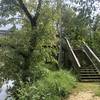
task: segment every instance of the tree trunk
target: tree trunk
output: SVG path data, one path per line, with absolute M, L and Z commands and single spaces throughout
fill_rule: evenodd
M 30 69 L 30 66 L 31 62 L 30 61 L 32 57 L 32 54 L 36 46 L 38 36 L 37 38 L 37 35 L 33 35 L 33 33 L 30 39 L 30 44 L 28 50 L 28 54 L 25 58 L 24 56 L 24 63 L 25 61 L 23 68 L 22 78 L 23 82 L 27 82 L 30 80 L 28 80 L 31 76 L 30 77 L 31 73 L 27 71 L 31 70 Z M 41 4 L 42 6 L 42 0 L 38 0 L 38 4 L 37 9 L 35 16 L 32 16 L 23 2 L 23 0 L 18 0 L 20 7 L 24 12 L 29 20 L 31 24 L 32 28 L 33 31 L 34 27 L 36 30 L 37 26 L 37 21 L 40 14 Z
M 33 27 L 36 27 L 37 25 L 37 21 L 40 14 L 41 4 L 42 6 L 42 0 L 38 0 L 38 4 L 35 16 L 32 16 L 25 5 L 23 1 L 24 0 L 18 0 L 18 4 L 19 2 L 20 7 L 24 12 L 29 20 L 31 24 L 33 30 Z

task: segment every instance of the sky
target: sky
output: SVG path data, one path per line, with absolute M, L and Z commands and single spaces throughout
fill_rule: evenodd
M 95 5 L 97 9 L 94 13 L 93 11 L 93 16 L 99 14 L 100 14 L 100 2 L 98 3 L 99 2 L 95 2 L 94 6 Z M 13 25 L 9 24 L 5 26 L 1 26 L 0 29 L 1 30 L 6 30 L 10 29 Z M 71 6 L 79 6 L 74 4 L 76 3 L 70 3 L 69 0 L 64 0 L 65 2 L 66 3 L 70 5 Z M 16 28 L 19 29 L 23 26 L 19 24 L 16 24 Z M 29 2 L 29 0 L 26 0 L 26 2 Z M 1 1 L 2 0 L 0 0 L 0 1 Z
M 10 24 L 5 25 L 7 26 L 2 26 L 1 25 L 0 30 L 8 30 L 14 26 Z M 22 25 L 18 24 L 16 24 L 16 28 L 19 29 L 21 29 Z

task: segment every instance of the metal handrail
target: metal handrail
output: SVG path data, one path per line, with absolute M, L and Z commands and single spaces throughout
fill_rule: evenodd
M 92 50 L 85 42 L 83 42 L 84 46 L 83 48 L 84 52 L 88 55 L 89 59 L 93 62 L 92 63 L 99 73 L 100 75 L 100 69 L 98 67 L 98 63 L 100 66 L 100 60 Z M 94 60 L 95 60 L 95 61 L 94 62 Z
M 87 44 L 83 41 L 84 44 L 88 50 L 96 60 L 100 63 L 100 60 L 92 50 Z
M 74 57 L 72 58 L 74 61 L 74 67 L 78 69 L 77 70 L 81 67 L 80 63 L 72 48 L 70 44 L 68 39 L 65 37 L 64 38 L 64 39 L 66 42 L 68 50 L 70 51 L 71 57 Z

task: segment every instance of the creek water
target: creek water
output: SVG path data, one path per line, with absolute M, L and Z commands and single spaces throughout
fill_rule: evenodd
M 7 90 L 13 87 L 13 83 L 15 82 L 10 80 L 8 82 L 4 82 L 4 84 L 2 85 L 2 87 L 0 88 L 0 100 L 14 100 L 10 97 L 10 94 L 7 92 Z M 9 96 L 9 97 L 8 96 Z M 8 97 L 8 98 L 7 98 Z

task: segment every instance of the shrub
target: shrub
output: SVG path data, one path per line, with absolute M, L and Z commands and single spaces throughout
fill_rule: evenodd
M 24 85 L 20 88 L 22 89 L 17 90 L 19 91 L 18 97 L 19 95 L 19 100 L 61 100 L 61 98 L 65 97 L 66 95 L 67 97 L 70 91 L 73 87 L 75 84 L 75 78 L 69 73 L 71 72 L 64 71 L 62 70 L 53 72 L 48 70 L 47 76 L 33 84 L 32 86 L 26 85 Z

